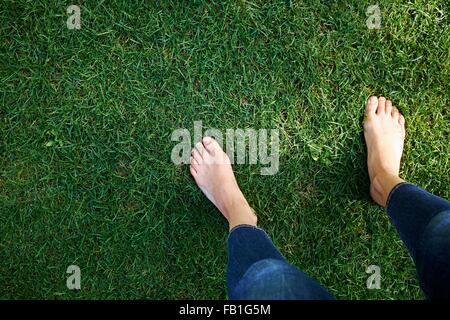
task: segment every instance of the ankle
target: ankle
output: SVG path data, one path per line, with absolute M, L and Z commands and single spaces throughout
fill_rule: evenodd
M 227 219 L 229 223 L 229 227 L 230 231 L 235 226 L 243 224 L 257 226 L 257 219 L 256 215 L 253 210 L 245 199 L 244 197 L 241 199 L 235 201 L 226 207 L 223 212 Z
M 379 204 L 384 207 L 386 205 L 387 199 L 392 189 L 399 183 L 405 181 L 398 176 L 398 175 L 385 172 L 375 175 L 371 181 L 370 191 L 373 199 Z
M 239 225 L 246 225 L 257 226 L 257 218 L 253 211 L 249 214 L 243 214 L 228 220 L 229 222 L 229 230 L 230 230 Z

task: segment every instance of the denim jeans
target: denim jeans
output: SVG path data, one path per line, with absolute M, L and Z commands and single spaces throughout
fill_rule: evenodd
M 404 182 L 395 186 L 389 195 L 386 206 L 386 210 L 391 220 L 396 227 L 399 234 L 409 251 L 415 263 L 420 285 L 427 297 L 431 299 L 450 299 L 450 202 L 434 195 L 410 183 Z
M 433 195 L 422 189 L 412 184 L 404 182 L 396 185 L 390 193 L 387 201 L 386 210 L 415 262 L 421 287 L 429 298 L 450 298 L 450 202 Z M 334 299 L 331 295 L 316 281 L 297 268 L 288 263 L 272 242 L 264 230 L 257 227 L 246 225 L 238 225 L 231 230 L 228 239 L 228 254 L 227 289 L 229 298 L 239 300 L 255 299 L 308 300 L 317 300 Z

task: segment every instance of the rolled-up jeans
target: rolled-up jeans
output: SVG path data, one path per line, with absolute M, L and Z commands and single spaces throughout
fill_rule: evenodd
M 388 196 L 386 211 L 394 224 L 415 262 L 421 287 L 429 298 L 450 298 L 450 202 L 431 194 L 424 190 L 410 183 L 404 182 L 395 186 Z M 297 268 L 288 263 L 272 242 L 264 230 L 255 226 L 245 225 L 238 225 L 231 230 L 228 239 L 228 254 L 227 289 L 229 298 L 239 300 L 256 299 L 293 300 L 324 300 L 333 299 L 332 295 L 316 281 Z

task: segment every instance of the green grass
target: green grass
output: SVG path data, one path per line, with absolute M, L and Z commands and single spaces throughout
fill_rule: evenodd
M 66 8 L 71 2 L 51 1 L 4 0 L 0 6 L 0 173 L 0 298 L 81 298 L 226 299 L 225 278 L 227 224 L 197 188 L 186 166 L 175 166 L 169 158 L 175 143 L 169 139 L 173 130 L 184 127 L 192 130 L 194 121 L 203 121 L 204 128 L 277 128 L 280 132 L 280 170 L 275 176 L 261 176 L 257 165 L 234 166 L 239 184 L 259 216 L 260 225 L 266 229 L 287 259 L 324 284 L 338 299 L 422 299 L 411 258 L 382 209 L 370 200 L 361 125 L 365 99 L 372 94 L 388 96 L 402 110 L 408 123 L 402 176 L 440 196 L 450 198 L 449 125 L 449 46 L 448 7 L 439 1 L 358 1 L 229 1 L 80 1 L 82 30 L 66 29 Z M 70 292 L 66 287 L 66 268 L 73 263 L 81 267 L 82 290 Z M 373 263 L 382 267 L 381 290 L 366 290 L 366 268 Z M 381 30 L 367 29 L 365 10 L 370 5 L 379 4 L 382 14 Z

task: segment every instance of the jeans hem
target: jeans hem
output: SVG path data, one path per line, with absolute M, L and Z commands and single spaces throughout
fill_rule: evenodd
M 414 185 L 406 181 L 404 181 L 395 185 L 390 192 L 387 199 L 385 207 L 385 211 L 387 212 L 390 210 L 388 210 L 390 202 L 391 199 L 395 191 L 403 185 L 407 184 L 410 185 Z
M 236 230 L 241 228 L 245 228 L 256 229 L 262 231 L 268 236 L 264 229 L 261 228 L 257 226 L 246 224 L 235 225 L 229 232 L 228 237 L 229 238 L 232 233 Z

